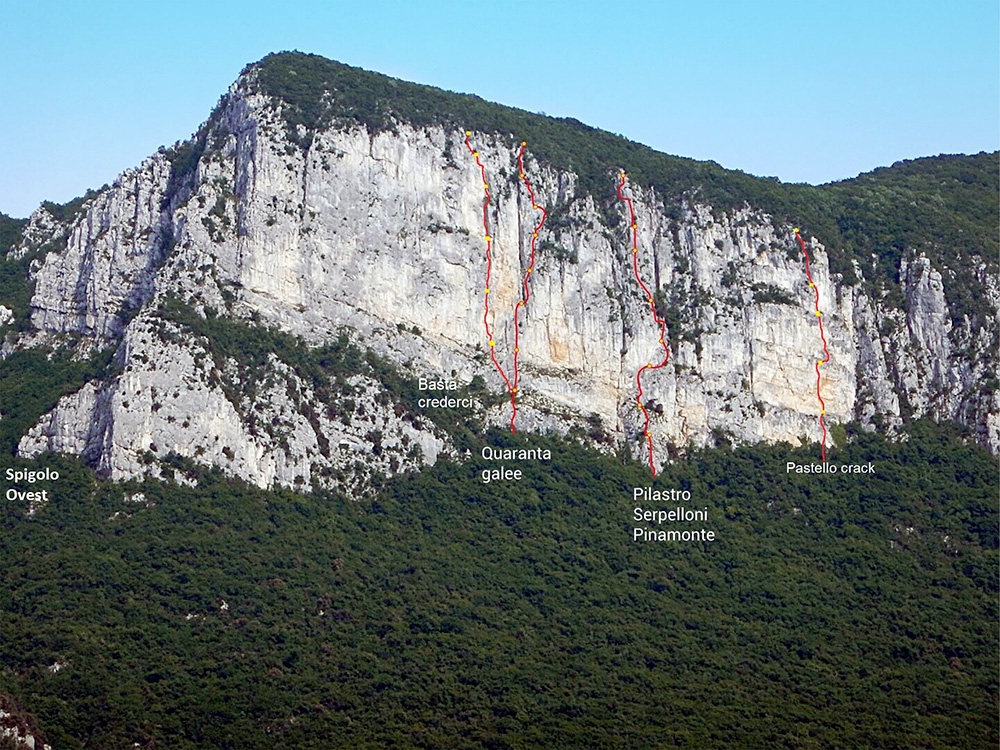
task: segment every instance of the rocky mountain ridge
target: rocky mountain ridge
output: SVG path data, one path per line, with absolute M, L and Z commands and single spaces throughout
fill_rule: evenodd
M 29 262 L 31 305 L 8 323 L 4 354 L 34 346 L 74 346 L 79 356 L 113 347 L 114 371 L 65 396 L 22 437 L 17 452 L 28 457 L 50 450 L 79 454 L 116 480 L 155 474 L 185 481 L 185 461 L 213 465 L 259 486 L 336 487 L 359 494 L 375 474 L 394 473 L 464 451 L 449 424 L 470 416 L 477 426 L 506 425 L 510 406 L 494 396 L 504 388 L 491 363 L 482 323 L 485 274 L 481 178 L 466 149 L 461 125 L 388 116 L 373 125 L 371 106 L 356 118 L 309 115 L 299 98 L 278 96 L 266 82 L 274 73 L 267 60 L 247 68 L 194 139 L 152 156 L 86 201 L 65 221 L 44 206 L 34 213 L 6 262 Z M 519 431 L 555 431 L 642 456 L 641 415 L 635 401 L 635 373 L 656 353 L 659 334 L 633 276 L 622 205 L 607 196 L 620 169 L 629 170 L 639 232 L 639 266 L 668 322 L 672 361 L 643 380 L 658 463 L 693 445 L 765 441 L 814 442 L 820 439 L 813 363 L 821 352 L 810 290 L 790 222 L 751 202 L 713 205 L 703 185 L 675 195 L 644 175 L 642 163 L 605 163 L 605 186 L 591 169 L 570 170 L 535 152 L 529 139 L 527 169 L 540 203 L 549 210 L 520 333 Z M 996 351 L 1000 285 L 987 247 L 966 249 L 960 282 L 932 247 L 900 247 L 894 277 L 884 275 L 878 255 L 834 253 L 804 224 L 832 357 L 821 382 L 829 423 L 892 431 L 910 418 L 926 416 L 963 423 L 995 453 L 1000 447 Z M 533 212 L 516 174 L 519 132 L 471 131 L 495 190 L 488 217 L 494 244 L 491 304 L 498 357 L 509 363 L 513 345 L 512 314 L 527 263 Z M 379 378 L 381 363 L 391 363 L 411 378 L 452 378 L 476 390 L 470 414 L 428 414 Z M 960 310 L 948 299 L 950 284 L 974 289 L 975 311 Z M 274 56 L 303 78 L 315 60 Z M 284 344 L 270 352 L 259 337 Z M 338 91 L 318 98 L 336 104 Z

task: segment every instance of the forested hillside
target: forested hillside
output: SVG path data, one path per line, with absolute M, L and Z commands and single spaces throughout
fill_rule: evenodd
M 997 745 L 997 468 L 993 459 L 952 430 L 920 422 L 905 443 L 858 433 L 830 461 L 875 464 L 873 477 L 787 475 L 786 461 L 812 462 L 812 450 L 774 446 L 700 451 L 650 483 L 646 470 L 560 441 L 532 439 L 553 452 L 551 463 L 528 464 L 521 485 L 482 484 L 481 462 L 447 463 L 387 482 L 371 503 L 355 504 L 337 496 L 263 492 L 202 470 L 198 487 L 107 484 L 68 459 L 49 455 L 32 466 L 59 469 L 59 481 L 34 484 L 54 498 L 29 518 L 21 501 L 4 501 L 0 551 L 5 581 L 0 597 L 0 692 L 14 695 L 56 748 L 141 746 L 163 748 L 494 747 L 605 747 L 988 748 Z M 707 507 L 713 543 L 633 543 L 633 487 L 691 490 L 690 507 Z M 522 445 L 508 434 L 494 434 L 492 445 Z

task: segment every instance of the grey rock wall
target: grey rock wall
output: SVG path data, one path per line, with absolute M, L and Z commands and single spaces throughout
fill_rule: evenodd
M 32 322 L 46 334 L 81 333 L 95 340 L 118 342 L 121 374 L 68 396 L 20 442 L 24 456 L 52 449 L 85 455 L 110 476 L 123 479 L 161 471 L 154 460 L 170 452 L 222 468 L 261 486 L 307 484 L 351 471 L 359 456 L 390 474 L 451 451 L 445 436 L 430 430 L 416 430 L 388 410 L 373 409 L 364 430 L 304 416 L 309 387 L 298 382 L 299 400 L 286 396 L 295 374 L 273 361 L 274 384 L 243 406 L 226 400 L 197 341 L 164 340 L 153 320 L 161 301 L 172 296 L 241 320 L 256 320 L 320 345 L 344 331 L 417 376 L 483 379 L 498 392 L 504 384 L 490 363 L 483 324 L 485 272 L 481 179 L 458 131 L 399 125 L 394 132 L 371 134 L 363 128 L 335 128 L 316 134 L 307 150 L 288 141 L 280 110 L 238 82 L 209 128 L 207 149 L 179 193 L 164 155 L 154 156 L 93 199 L 70 227 L 57 226 L 43 209 L 34 215 L 19 252 L 63 231 L 66 249 L 48 254 L 37 269 Z M 698 204 L 669 207 L 654 191 L 632 184 L 639 231 L 639 273 L 670 309 L 672 350 L 669 366 L 643 376 L 658 463 L 676 448 L 725 440 L 811 442 L 820 440 L 814 362 L 823 356 L 811 292 L 792 229 L 751 208 L 724 214 Z M 575 175 L 541 167 L 530 157 L 526 166 L 540 203 L 563 216 L 543 229 L 520 334 L 521 387 L 518 428 L 563 431 L 598 416 L 608 434 L 641 456 L 641 414 L 636 404 L 635 372 L 659 353 L 659 333 L 633 275 L 624 224 L 610 229 L 591 197 L 577 194 Z M 831 355 L 820 382 L 830 425 L 855 420 L 893 432 L 905 418 L 927 415 L 966 422 L 995 453 L 1000 447 L 997 394 L 980 386 L 996 375 L 997 283 L 987 280 L 993 317 L 976 330 L 968 320 L 954 328 L 941 276 L 926 257 L 911 254 L 899 272 L 906 305 L 894 308 L 876 284 L 845 282 L 831 273 L 824 246 L 814 238 L 808 243 Z M 517 178 L 516 152 L 508 139 L 473 134 L 493 186 L 489 219 L 494 248 L 490 301 L 497 355 L 509 369 L 513 343 L 512 321 L 537 216 Z M 254 434 L 247 428 L 250 411 L 288 425 L 284 436 Z M 376 427 L 387 438 L 378 458 L 363 436 Z M 507 424 L 509 405 L 483 412 L 488 424 Z M 331 458 L 318 449 L 323 440 L 338 447 Z M 375 393 L 377 382 L 358 384 Z

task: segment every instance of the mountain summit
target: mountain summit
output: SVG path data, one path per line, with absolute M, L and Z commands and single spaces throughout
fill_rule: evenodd
M 373 478 L 465 453 L 467 431 L 508 424 L 516 402 L 519 432 L 553 431 L 642 458 L 649 446 L 654 468 L 690 446 L 767 441 L 818 443 L 829 425 L 829 447 L 848 438 L 848 428 L 892 432 L 922 415 L 961 423 L 994 452 L 1000 449 L 1000 401 L 997 378 L 997 153 L 915 160 L 827 186 L 788 185 L 661 153 L 571 120 L 545 117 L 359 70 L 311 55 L 282 52 L 247 67 L 194 137 L 153 155 L 110 185 L 65 207 L 43 204 L 24 226 L 3 223 L 12 244 L 3 261 L 5 356 L 26 361 L 44 349 L 66 374 L 15 415 L 3 404 L 6 435 L 27 458 L 48 450 L 78 454 L 115 480 L 157 475 L 183 481 L 192 463 L 214 466 L 259 486 L 332 487 L 360 494 Z M 663 367 L 646 370 L 665 345 L 671 355 Z M 820 312 L 829 355 L 825 362 L 817 322 Z M 516 355 L 519 381 L 505 383 Z

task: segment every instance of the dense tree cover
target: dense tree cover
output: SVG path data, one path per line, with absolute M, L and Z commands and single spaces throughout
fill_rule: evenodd
M 29 269 L 33 256 L 24 256 L 14 259 L 0 256 L 0 302 L 14 312 L 13 327 L 22 330 L 27 330 L 30 326 L 30 301 L 34 291 L 34 282 L 29 277 Z M 9 325 L 0 327 L 5 332 Z
M 24 227 L 27 225 L 27 220 L 14 218 L 8 216 L 0 212 L 0 255 L 5 255 L 19 240 Z
M 26 219 L 15 219 L 0 213 L 0 302 L 15 311 L 16 320 L 23 318 L 27 309 L 31 294 L 28 279 L 28 259 L 8 260 L 7 254 L 20 240 L 24 227 L 28 224 Z
M 44 208 L 55 218 L 59 221 L 65 223 L 72 222 L 81 212 L 84 208 L 86 203 L 108 187 L 106 184 L 98 190 L 88 189 L 83 196 L 79 196 L 71 200 L 64 204 L 59 204 L 49 201 L 45 201 L 40 205 Z
M 896 282 L 902 250 L 926 251 L 939 268 L 947 266 L 957 282 L 945 286 L 955 315 L 988 314 L 982 299 L 982 284 L 964 267 L 970 256 L 978 255 L 994 268 L 1000 247 L 996 197 L 1000 188 L 999 153 L 927 158 L 902 163 L 835 184 L 820 186 L 788 184 L 723 168 L 717 164 L 668 155 L 569 118 L 553 118 L 361 70 L 314 55 L 290 52 L 269 55 L 253 66 L 262 90 L 282 101 L 289 137 L 306 147 L 317 129 L 348 123 L 362 123 L 372 132 L 395 128 L 395 124 L 440 125 L 496 134 L 513 142 L 527 139 L 532 157 L 558 168 L 577 172 L 581 192 L 595 196 L 611 227 L 621 221 L 612 175 L 624 167 L 635 183 L 654 187 L 670 206 L 692 198 L 723 210 L 751 206 L 804 229 L 828 246 L 833 270 L 853 282 L 852 258 L 869 270 L 873 254 L 880 260 L 874 275 L 892 285 Z
M 651 482 L 647 471 L 559 440 L 490 435 L 491 445 L 544 445 L 554 452 L 550 464 L 520 463 L 526 478 L 517 484 L 481 484 L 482 461 L 444 464 L 390 481 L 375 501 L 356 505 L 335 496 L 260 491 L 205 471 L 197 487 L 106 484 L 68 458 L 50 456 L 35 464 L 59 469 L 52 500 L 30 520 L 17 501 L 3 500 L 0 558 L 5 580 L 0 593 L 0 691 L 14 695 L 58 748 L 147 746 L 160 748 L 381 747 L 797 747 L 904 748 L 995 747 L 997 742 L 997 468 L 993 458 L 946 429 L 919 422 L 905 443 L 859 433 L 830 457 L 837 463 L 875 462 L 876 475 L 811 477 L 786 474 L 785 461 L 815 461 L 814 450 L 774 446 L 700 451 Z M 632 543 L 633 486 L 690 489 L 690 507 L 708 507 L 714 543 Z
M 991 273 L 996 273 L 1000 238 L 996 198 L 1000 193 L 1000 160 L 995 152 L 966 156 L 943 156 L 906 161 L 861 175 L 857 178 L 817 188 L 830 196 L 831 210 L 846 248 L 863 262 L 873 254 L 879 258 L 882 269 L 890 272 L 899 268 L 905 251 L 924 252 L 945 276 L 945 289 L 954 321 L 968 315 L 977 329 L 991 313 L 985 305 L 981 280 L 972 272 L 973 256 L 979 256 Z
M 108 375 L 112 367 L 112 353 L 109 349 L 87 360 L 74 359 L 70 349 L 55 351 L 44 347 L 12 352 L 4 359 L 0 368 L 0 456 L 9 456 L 13 454 L 21 437 L 46 413 L 53 408 L 61 397 L 77 391 L 89 380 Z

